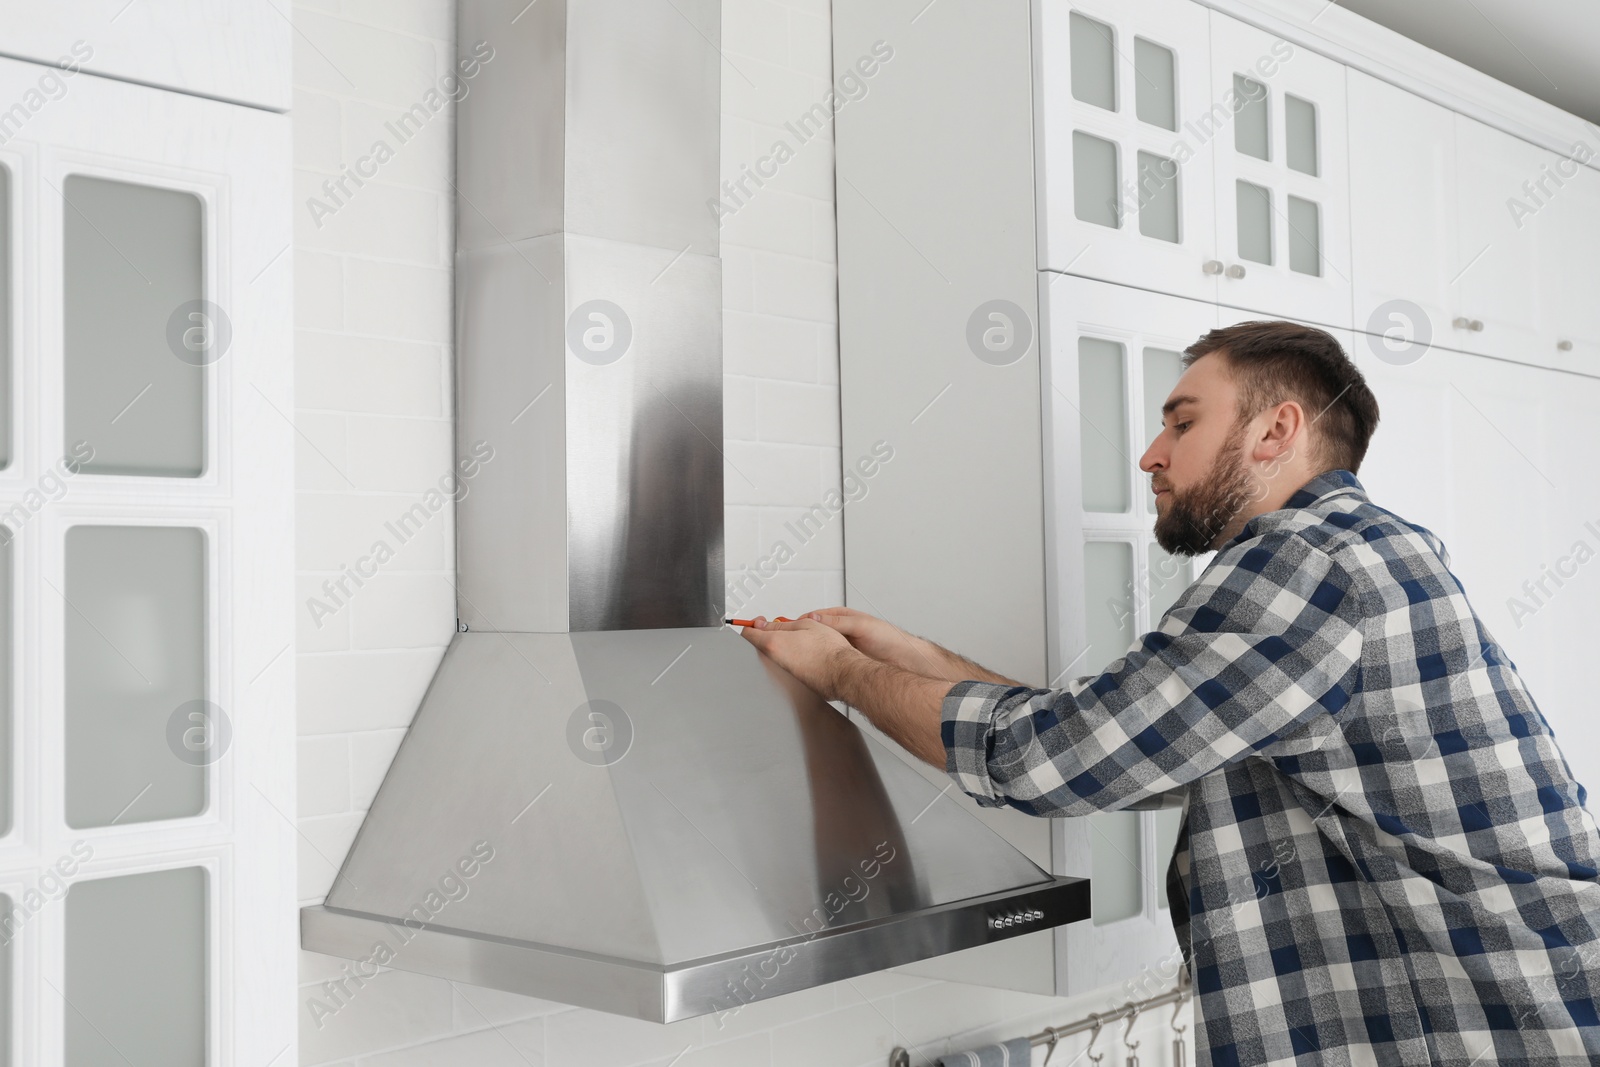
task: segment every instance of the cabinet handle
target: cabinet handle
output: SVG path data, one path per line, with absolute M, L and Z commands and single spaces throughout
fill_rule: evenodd
M 1474 332 L 1481 332 L 1484 328 L 1484 323 L 1480 320 L 1458 317 L 1453 320 L 1452 324 L 1454 328 L 1466 330 Z
M 1574 346 L 1572 340 L 1563 339 L 1558 341 L 1556 346 L 1559 351 L 1567 352 L 1572 350 Z
M 1240 279 L 1245 277 L 1246 271 L 1242 265 L 1234 264 L 1227 267 L 1226 272 L 1226 276 L 1232 279 Z
M 1208 260 L 1202 266 L 1203 273 L 1210 275 L 1218 275 L 1223 273 L 1224 266 L 1219 260 Z

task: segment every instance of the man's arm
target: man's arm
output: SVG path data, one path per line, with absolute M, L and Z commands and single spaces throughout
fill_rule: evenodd
M 916 675 L 952 682 L 971 679 L 1010 685 L 1019 684 L 925 638 L 912 634 L 884 620 L 852 608 L 840 606 L 807 612 L 802 618 L 819 620 L 844 635 L 852 645 L 872 659 Z
M 1336 714 L 1359 692 L 1364 613 L 1354 576 L 1298 535 L 1278 531 L 1235 546 L 1218 556 L 1166 616 L 1166 630 L 1148 634 L 1098 677 L 1084 677 L 1056 691 L 966 678 L 952 684 L 871 660 L 835 629 L 812 619 L 747 628 L 743 635 L 825 699 L 844 699 L 919 758 L 943 767 L 984 807 L 1008 804 L 1037 815 L 1077 815 L 1123 809 L 1171 791 L 1264 748 L 1317 715 Z
M 964 656 L 943 647 L 925 638 L 913 637 L 914 641 L 919 642 L 924 648 L 924 658 L 933 670 L 930 676 L 951 683 L 964 680 L 976 680 L 1018 687 L 1021 683 L 989 670 Z M 912 673 L 923 674 L 919 669 Z
M 949 680 L 930 677 L 873 658 L 858 648 L 839 629 L 809 617 L 789 622 L 769 622 L 763 617 L 742 632 L 745 638 L 824 699 L 844 701 L 864 714 L 878 728 L 911 753 L 942 770 L 949 766 L 941 732 L 941 707 L 952 686 Z
M 842 663 L 836 683 L 836 697 L 862 713 L 880 730 L 914 755 L 943 770 L 947 763 L 946 749 L 941 738 L 941 710 L 944 699 L 952 687 L 950 682 L 914 674 L 892 665 L 879 662 L 859 653 L 856 657 Z
M 1011 805 L 1035 815 L 1078 815 L 1125 808 L 1176 789 L 1258 752 L 1320 715 L 1337 715 L 1360 692 L 1364 612 L 1358 579 L 1326 553 L 1290 531 L 1260 536 L 1222 552 L 1168 613 L 1163 629 L 1147 634 L 1100 676 L 1077 679 L 1062 690 L 1016 688 L 966 680 L 953 685 L 942 707 L 942 728 L 952 774 L 964 790 L 983 806 Z

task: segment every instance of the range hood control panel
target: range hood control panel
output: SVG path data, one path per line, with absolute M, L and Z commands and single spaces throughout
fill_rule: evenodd
M 1002 913 L 993 914 L 988 919 L 988 927 L 993 930 L 1008 929 L 1034 922 L 1043 918 L 1045 913 L 1039 909 L 1032 908 L 1023 910 L 1013 910 Z

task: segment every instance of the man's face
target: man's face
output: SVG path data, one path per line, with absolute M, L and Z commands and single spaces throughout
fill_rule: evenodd
M 1255 492 L 1243 448 L 1247 427 L 1237 424 L 1239 392 L 1221 356 L 1213 355 L 1200 358 L 1185 371 L 1164 404 L 1164 426 L 1141 459 L 1140 468 L 1150 475 L 1157 515 L 1154 531 L 1158 543 L 1169 553 L 1195 556 L 1216 547 Z

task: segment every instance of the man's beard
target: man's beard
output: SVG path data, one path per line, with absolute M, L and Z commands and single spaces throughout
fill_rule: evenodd
M 1170 489 L 1165 510 L 1159 513 L 1154 525 L 1154 535 L 1161 548 L 1174 555 L 1195 556 L 1214 549 L 1243 507 L 1256 495 L 1249 470 L 1242 461 L 1242 445 L 1245 427 L 1240 424 L 1219 451 L 1211 469 L 1199 483 L 1187 490 Z

